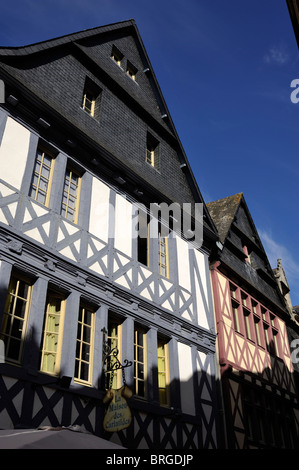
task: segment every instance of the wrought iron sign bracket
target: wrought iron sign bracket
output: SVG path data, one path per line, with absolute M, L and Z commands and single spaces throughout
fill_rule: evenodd
M 124 359 L 123 365 L 120 361 L 118 357 L 119 351 L 117 347 L 112 348 L 110 347 L 106 338 L 107 332 L 105 327 L 101 330 L 103 333 L 103 368 L 105 373 L 111 373 L 113 378 L 114 372 L 118 370 L 122 370 L 123 380 L 124 386 L 126 383 L 125 378 L 124 369 L 133 365 L 133 362 L 128 360 L 129 359 Z M 109 360 L 109 358 L 112 359 L 113 360 Z

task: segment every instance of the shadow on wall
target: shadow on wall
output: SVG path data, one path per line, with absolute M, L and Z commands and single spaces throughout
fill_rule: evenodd
M 228 365 L 223 367 L 221 383 L 203 370 L 199 371 L 183 383 L 174 379 L 169 385 L 170 402 L 172 406 L 160 406 L 157 389 L 158 379 L 158 371 L 154 367 L 149 373 L 148 383 L 154 385 L 150 391 L 151 400 L 144 400 L 134 397 L 126 399 L 132 414 L 132 421 L 128 428 L 115 432 L 106 432 L 103 427 L 103 420 L 109 404 L 103 402 L 106 392 L 101 375 L 97 379 L 98 387 L 84 386 L 74 382 L 72 377 L 67 377 L 62 369 L 58 378 L 39 371 L 40 346 L 35 339 L 34 331 L 30 332 L 24 346 L 23 363 L 22 367 L 0 362 L 0 428 L 36 428 L 40 426 L 50 426 L 54 427 L 77 425 L 98 436 L 130 449 L 195 449 L 247 448 L 254 446 L 268 448 L 296 448 L 298 440 L 298 429 L 294 412 L 294 402 L 284 398 L 284 391 L 289 390 L 294 377 L 283 362 L 271 356 L 271 367 L 265 369 L 259 374 L 254 374 L 247 371 L 237 371 Z M 226 428 L 222 419 L 225 411 Z M 219 399 L 223 390 L 223 402 Z
M 186 449 L 217 448 L 217 434 L 219 434 L 215 377 L 200 371 L 184 383 L 174 380 L 169 385 L 170 402 L 175 406 L 160 406 L 157 390 L 151 392 L 153 400 L 139 399 L 135 397 L 128 398 L 127 402 L 132 414 L 132 422 L 128 428 L 113 433 L 105 431 L 103 427 L 103 421 L 108 405 L 103 402 L 106 391 L 103 385 L 103 377 L 98 377 L 98 388 L 75 384 L 72 377 L 66 377 L 61 369 L 59 378 L 39 372 L 40 346 L 35 340 L 35 334 L 32 330 L 24 346 L 23 367 L 1 362 L 0 367 L 0 429 L 15 428 L 36 428 L 40 426 L 62 426 L 79 425 L 95 435 L 132 449 Z M 150 372 L 151 384 L 158 384 L 158 370 L 153 368 Z
M 276 356 L 274 342 L 268 344 L 269 359 L 268 366 L 259 372 L 254 373 L 246 370 L 237 370 L 236 367 L 223 361 L 221 365 L 222 370 L 221 379 L 227 434 L 227 447 L 233 449 L 264 448 L 280 448 L 299 449 L 299 408 L 297 400 L 298 394 L 298 377 L 296 372 L 292 372 L 282 359 Z

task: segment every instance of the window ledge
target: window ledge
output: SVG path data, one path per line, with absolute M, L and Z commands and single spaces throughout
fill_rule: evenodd
M 154 166 L 149 163 L 150 162 L 145 161 L 146 164 L 151 168 L 161 175 L 161 171 Z
M 80 105 L 80 109 L 87 115 L 91 118 L 95 120 L 97 123 L 98 121 L 98 119 L 93 115 L 88 112 L 81 106 Z

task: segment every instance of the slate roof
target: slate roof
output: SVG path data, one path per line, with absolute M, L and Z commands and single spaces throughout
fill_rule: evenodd
M 232 223 L 241 200 L 243 196 L 243 193 L 239 193 L 234 195 L 218 200 L 208 203 L 207 204 L 208 209 L 211 216 L 217 228 L 219 236 L 220 241 L 224 244 L 226 238 Z
M 133 179 L 135 174 L 137 182 L 144 181 L 145 187 L 150 190 L 150 186 L 164 194 L 169 201 L 183 202 L 174 198 L 180 195 L 180 187 L 185 198 L 184 202 L 202 202 L 204 206 L 204 227 L 209 238 L 217 240 L 217 231 L 213 221 L 207 209 L 186 155 L 176 130 L 134 19 L 89 29 L 29 45 L 18 47 L 0 47 L 0 71 L 5 79 L 13 78 L 13 84 L 17 82 L 23 87 L 22 92 L 27 99 L 27 103 L 31 103 L 30 94 L 35 94 L 31 106 L 39 101 L 46 107 L 48 113 L 59 111 L 60 116 L 65 120 L 69 130 L 74 124 L 77 128 L 79 140 L 90 139 L 91 144 L 102 145 L 103 156 L 106 160 L 103 166 L 103 173 L 111 165 L 119 165 L 120 171 L 126 170 Z M 40 70 L 44 63 L 53 61 L 57 57 L 64 57 L 65 54 L 75 54 L 82 62 L 87 64 L 90 70 L 96 70 L 103 80 L 109 81 L 118 95 L 137 111 L 138 116 L 144 115 L 148 121 L 155 124 L 176 149 L 180 161 L 177 170 L 178 180 L 175 173 L 167 175 L 169 179 L 174 178 L 173 184 L 164 184 L 155 177 L 151 178 L 137 167 L 131 166 L 131 162 L 122 158 L 122 152 L 114 153 L 109 146 L 109 141 L 102 143 L 98 138 L 97 129 L 91 125 L 84 128 L 85 123 L 80 121 L 76 116 L 65 109 L 55 107 L 60 105 L 59 100 L 53 101 L 51 94 L 51 86 L 48 82 L 42 90 L 38 78 L 34 77 L 32 72 L 36 67 Z M 125 74 L 120 75 L 111 60 L 95 55 L 91 45 L 96 41 L 101 42 L 102 38 L 113 37 L 118 34 L 120 38 L 130 35 L 135 39 L 144 66 L 150 70 L 150 84 L 159 106 L 153 106 L 153 102 L 133 84 L 124 86 Z M 163 115 L 167 115 L 167 119 L 163 119 Z M 186 200 L 189 194 L 191 199 Z
M 231 276 L 239 279 L 239 284 L 252 287 L 256 296 L 262 295 L 265 301 L 273 304 L 285 313 L 288 313 L 284 300 L 280 291 L 272 269 L 256 228 L 246 203 L 243 193 L 240 193 L 215 201 L 207 203 L 207 207 L 214 222 L 217 228 L 220 240 L 223 245 L 222 251 L 218 254 L 218 258 L 221 262 L 220 269 L 229 270 Z M 245 262 L 245 257 L 242 242 L 252 250 L 250 254 L 250 263 Z

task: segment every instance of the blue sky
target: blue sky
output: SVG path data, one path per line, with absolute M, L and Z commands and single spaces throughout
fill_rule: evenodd
M 298 246 L 299 220 L 299 169 L 298 164 L 299 142 L 299 103 L 292 103 L 290 96 L 293 90 L 290 86 L 292 80 L 299 79 L 299 54 L 285 0 L 253 0 L 247 3 L 236 0 L 149 0 L 11 0 L 1 4 L 0 29 L 0 46 L 20 46 L 107 24 L 130 19 L 135 19 L 176 128 L 206 203 L 242 191 L 267 253 L 272 267 L 276 267 L 276 259 L 281 257 L 290 285 L 293 305 L 299 305 L 299 261 Z

